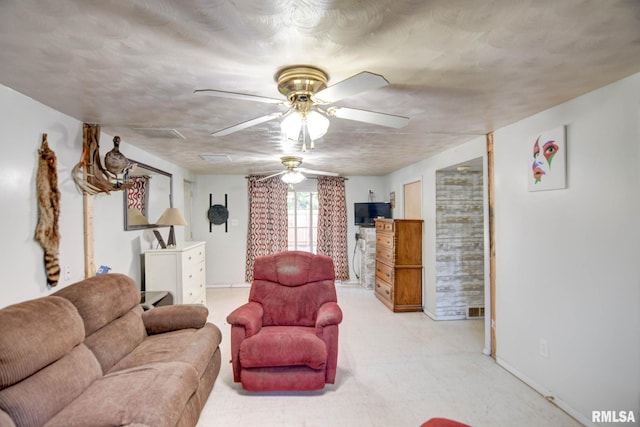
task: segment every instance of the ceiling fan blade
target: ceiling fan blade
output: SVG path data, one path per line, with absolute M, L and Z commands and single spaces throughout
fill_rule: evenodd
M 313 96 L 314 100 L 321 104 L 330 104 L 337 101 L 366 91 L 376 89 L 390 84 L 383 76 L 376 74 L 364 71 L 335 84 L 320 91 Z
M 266 180 L 277 176 L 282 175 L 288 172 L 288 170 L 287 170 L 266 176 L 257 180 L 258 182 Z
M 342 107 L 332 107 L 326 110 L 328 114 L 335 117 L 345 119 L 374 124 L 395 128 L 401 128 L 407 125 L 409 121 L 408 117 L 394 115 L 364 110 Z
M 298 168 L 297 170 L 304 173 L 314 175 L 334 176 L 339 176 L 339 174 L 338 173 L 322 171 L 312 170 L 304 168 Z
M 217 90 L 211 89 L 201 89 L 193 91 L 196 94 L 203 94 L 218 97 L 234 99 L 246 100 L 265 103 L 276 104 L 285 104 L 288 102 L 285 100 L 279 99 L 246 94 L 224 91 Z
M 253 119 L 219 130 L 215 132 L 211 133 L 211 135 L 216 137 L 228 135 L 235 132 L 269 121 L 280 117 L 287 113 L 277 112 L 278 113 L 273 113 Z

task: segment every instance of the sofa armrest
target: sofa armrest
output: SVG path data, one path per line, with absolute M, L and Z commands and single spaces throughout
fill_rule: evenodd
M 142 319 L 148 334 L 158 334 L 176 330 L 192 328 L 198 329 L 203 327 L 207 321 L 208 310 L 204 305 L 198 304 L 187 305 L 183 304 L 179 305 L 160 306 L 143 312 Z
M 338 325 L 342 320 L 342 312 L 340 308 L 336 302 L 327 302 L 320 306 L 317 316 L 316 321 L 316 329 L 331 325 Z
M 237 308 L 227 316 L 227 322 L 233 326 L 242 326 L 245 330 L 245 337 L 249 337 L 254 335 L 259 332 L 262 326 L 262 319 L 264 311 L 261 304 L 254 302 L 249 302 Z

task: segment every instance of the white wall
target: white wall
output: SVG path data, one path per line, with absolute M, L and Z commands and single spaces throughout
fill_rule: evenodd
M 193 202 L 194 209 L 193 213 L 194 221 L 191 226 L 194 240 L 203 240 L 207 242 L 206 252 L 207 286 L 220 286 L 241 285 L 245 283 L 245 274 L 246 246 L 249 213 L 247 179 L 242 175 L 198 175 L 197 180 L 196 191 Z M 207 215 L 209 207 L 209 197 L 212 193 L 212 203 L 224 205 L 224 197 L 226 193 L 229 216 L 227 223 L 227 233 L 224 225 L 212 225 L 210 233 Z
M 578 417 L 584 424 L 590 424 L 592 410 L 635 410 L 636 418 L 640 412 L 640 196 L 640 73 L 495 132 L 496 236 L 497 273 L 496 280 L 497 354 L 500 362 Z M 560 125 L 567 125 L 568 189 L 538 192 L 527 192 L 527 177 L 530 172 L 532 139 L 540 132 Z M 548 341 L 548 358 L 542 357 L 539 351 L 541 339 Z
M 46 295 L 84 277 L 83 218 L 82 197 L 71 177 L 71 170 L 80 159 L 82 148 L 82 123 L 0 84 L 0 128 L 2 132 L 0 163 L 0 203 L 3 211 L 0 231 L 3 241 L 0 262 L 3 279 L 0 283 L 0 307 L 24 300 Z M 111 266 L 113 271 L 127 274 L 136 279 L 140 279 L 140 253 L 151 247 L 153 234 L 148 231 L 123 231 L 123 197 L 121 191 L 108 195 L 95 195 L 94 204 L 95 263 Z M 38 164 L 38 151 L 43 133 L 47 133 L 49 145 L 57 156 L 58 183 L 61 194 L 60 233 L 60 264 L 70 266 L 71 278 L 67 280 L 63 277 L 56 288 L 47 287 L 42 247 L 34 238 L 38 215 L 35 178 Z M 182 180 L 187 173 L 171 164 L 133 147 L 122 141 L 120 150 L 127 156 L 174 174 L 174 206 L 182 207 Z M 103 154 L 112 148 L 112 137 L 103 133 L 101 137 L 101 150 Z M 182 231 L 179 226 L 176 230 L 178 240 L 182 238 Z

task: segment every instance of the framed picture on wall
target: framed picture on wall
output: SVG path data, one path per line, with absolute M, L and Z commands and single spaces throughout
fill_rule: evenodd
M 566 130 L 564 125 L 539 133 L 528 140 L 529 147 L 527 167 L 528 173 L 528 191 L 536 191 L 562 189 L 566 188 L 566 161 L 567 157 L 566 148 Z

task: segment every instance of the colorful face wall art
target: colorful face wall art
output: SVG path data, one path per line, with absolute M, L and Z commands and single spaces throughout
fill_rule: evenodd
M 540 138 L 538 138 L 534 144 L 533 153 L 534 160 L 532 167 L 533 174 L 536 184 L 540 183 L 542 179 L 551 169 L 553 159 L 558 150 L 558 146 L 554 140 L 543 142 L 541 150 L 540 143 Z
M 565 133 L 564 126 L 561 127 L 541 133 L 535 140 L 532 147 L 533 161 L 529 163 L 529 190 L 532 191 L 566 188 L 565 167 L 566 163 L 565 146 Z

